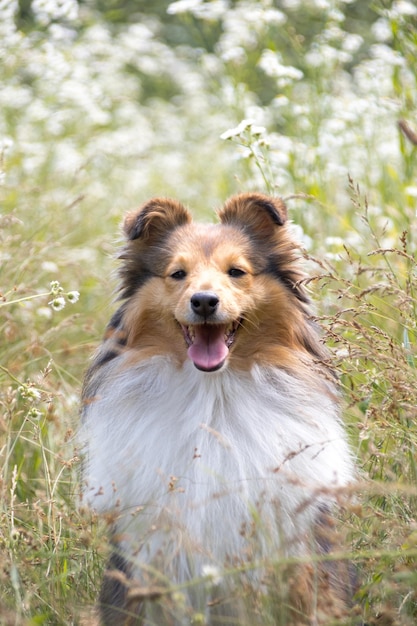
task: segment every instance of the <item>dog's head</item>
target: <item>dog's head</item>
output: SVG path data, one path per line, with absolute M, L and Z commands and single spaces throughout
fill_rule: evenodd
M 230 358 L 241 365 L 273 353 L 282 348 L 314 351 L 305 331 L 307 298 L 300 282 L 301 275 L 297 266 L 297 246 L 291 238 L 286 227 L 287 211 L 283 201 L 258 194 L 241 194 L 231 198 L 218 213 L 219 223 L 208 225 L 193 222 L 190 213 L 180 204 L 172 200 L 156 198 L 126 217 L 123 228 L 128 242 L 121 256 L 122 298 L 126 299 L 125 320 L 131 345 L 151 347 L 153 341 L 159 353 L 164 345 L 167 352 L 175 352 L 180 361 L 188 357 L 198 369 L 209 372 L 221 369 Z

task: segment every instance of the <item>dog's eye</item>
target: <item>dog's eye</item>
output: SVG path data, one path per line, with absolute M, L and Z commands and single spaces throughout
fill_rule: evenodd
M 246 272 L 238 268 L 235 268 L 233 267 L 228 270 L 228 275 L 233 278 L 238 278 L 243 276 L 247 273 Z
M 183 280 L 186 276 L 187 275 L 185 271 L 183 270 L 177 270 L 170 275 L 171 278 L 175 280 Z

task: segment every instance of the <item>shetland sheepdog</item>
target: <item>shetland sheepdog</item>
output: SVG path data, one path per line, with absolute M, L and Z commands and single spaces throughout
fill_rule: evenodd
M 348 580 L 327 554 L 332 548 L 332 512 L 355 475 L 352 458 L 340 418 L 337 384 L 311 313 L 299 263 L 300 254 L 288 224 L 286 206 L 282 200 L 253 193 L 232 196 L 218 213 L 218 224 L 196 224 L 185 206 L 171 199 L 155 198 L 125 218 L 123 229 L 127 241 L 120 255 L 120 307 L 113 316 L 84 382 L 81 436 L 84 447 L 84 501 L 111 520 L 111 554 L 98 601 L 102 625 L 134 624 L 149 625 L 222 624 L 321 624 L 341 616 L 348 603 Z M 280 569 L 279 564 L 299 563 L 295 570 Z

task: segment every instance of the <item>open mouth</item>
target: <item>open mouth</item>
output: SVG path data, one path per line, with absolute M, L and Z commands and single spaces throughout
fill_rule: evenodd
M 206 323 L 188 326 L 181 324 L 185 340 L 188 346 L 188 355 L 198 369 L 208 372 L 215 371 L 222 367 L 229 353 L 229 349 L 234 343 L 237 330 L 241 323 L 240 319 L 228 324 L 212 324 Z

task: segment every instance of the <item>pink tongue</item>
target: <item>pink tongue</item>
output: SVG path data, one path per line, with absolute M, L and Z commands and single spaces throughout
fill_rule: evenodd
M 226 358 L 229 351 L 224 339 L 225 325 L 212 325 L 206 324 L 194 326 L 195 336 L 193 343 L 188 350 L 188 355 L 198 369 L 206 371 L 212 371 L 220 368 Z

